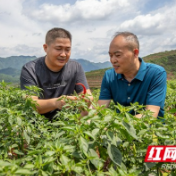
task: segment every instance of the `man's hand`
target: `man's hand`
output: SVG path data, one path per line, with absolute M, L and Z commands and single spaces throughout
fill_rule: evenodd
M 87 89 L 86 91 L 86 95 L 89 95 L 85 97 L 86 96 L 80 98 L 84 99 L 86 101 L 87 105 L 89 108 L 90 110 L 92 107 L 92 105 L 93 97 L 91 92 L 90 89 Z M 88 112 L 83 110 L 82 112 L 81 110 L 81 117 L 88 115 Z M 84 93 L 84 92 L 83 91 L 78 94 L 80 95 Z
M 37 105 L 36 107 L 39 114 L 43 114 L 54 110 L 57 109 L 62 109 L 62 108 L 65 103 L 63 100 L 59 100 L 58 102 L 58 98 L 46 99 L 40 99 L 36 96 L 31 96 L 31 97 L 35 102 L 36 100 Z
M 64 97 L 71 100 L 76 101 L 80 101 L 78 100 L 80 99 L 75 96 L 68 96 L 64 95 L 62 96 L 57 98 L 47 99 L 40 99 L 36 96 L 31 96 L 31 97 L 35 102 L 36 100 L 37 105 L 36 107 L 39 114 L 43 114 L 56 109 L 60 109 L 60 111 L 65 104 L 65 101 L 61 98 L 63 97 L 64 99 Z M 90 90 L 88 88 L 87 90 L 87 94 L 89 95 L 88 98 L 84 97 L 80 97 L 80 98 L 84 98 L 88 104 L 89 107 L 91 104 L 92 99 L 93 101 L 93 97 Z M 82 93 L 79 93 L 80 96 L 83 92 L 80 92 Z
M 62 100 L 57 100 L 56 103 L 57 110 L 58 108 L 60 111 L 65 104 L 64 100 L 60 99 Z

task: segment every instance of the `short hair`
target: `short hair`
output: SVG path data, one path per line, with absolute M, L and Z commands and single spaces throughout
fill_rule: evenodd
M 50 44 L 54 41 L 55 41 L 56 38 L 67 38 L 71 41 L 70 42 L 72 41 L 72 36 L 70 32 L 62 28 L 53 28 L 49 30 L 46 35 L 45 39 L 45 43 L 49 45 Z
M 136 47 L 139 51 L 139 43 L 138 39 L 136 35 L 130 32 L 125 32 L 127 31 L 123 32 L 116 32 L 114 36 L 115 39 L 117 36 L 123 36 L 126 40 L 127 42 L 128 40 L 128 48 L 131 50 L 135 49 Z

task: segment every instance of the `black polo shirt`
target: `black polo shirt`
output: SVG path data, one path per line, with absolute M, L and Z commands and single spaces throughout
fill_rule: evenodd
M 47 99 L 60 97 L 62 95 L 72 95 L 75 90 L 78 94 L 79 93 L 83 90 L 81 86 L 76 85 L 76 83 L 80 83 L 84 84 L 87 89 L 89 89 L 85 74 L 83 70 L 81 65 L 75 61 L 71 60 L 68 61 L 62 69 L 58 72 L 54 72 L 52 71 L 46 66 L 45 61 L 45 57 L 41 57 L 33 61 L 31 61 L 24 65 L 22 68 L 20 79 L 21 89 L 26 89 L 25 86 L 29 86 L 34 85 L 42 89 L 43 90 L 39 98 L 42 99 Z M 55 116 L 56 110 L 51 112 L 44 114 L 45 116 L 50 118 L 54 114 Z

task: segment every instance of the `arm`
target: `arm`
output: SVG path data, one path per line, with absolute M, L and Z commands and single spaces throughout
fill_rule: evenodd
M 58 98 L 60 97 L 48 99 L 40 99 L 39 97 L 35 96 L 31 96 L 31 97 L 35 102 L 36 100 L 37 105 L 36 107 L 39 114 L 44 114 L 48 112 L 52 111 L 56 109 L 62 109 L 62 106 L 65 104 L 63 100 L 58 101 Z M 36 75 L 34 67 L 36 66 L 32 64 L 34 63 L 29 63 L 25 65 L 24 65 L 21 71 L 20 80 L 21 89 L 26 89 L 25 85 L 26 86 L 37 86 L 39 87 L 38 81 Z M 70 99 L 74 99 L 76 97 L 70 97 Z
M 101 87 L 100 94 L 99 98 L 98 103 L 99 106 L 104 105 L 105 105 L 106 108 L 108 108 L 112 98 L 111 90 L 109 84 L 107 80 L 108 78 L 106 74 L 105 72 L 105 74 L 102 81 Z
M 54 98 L 42 99 L 36 96 L 31 96 L 32 98 L 38 105 L 36 106 L 37 110 L 40 114 L 44 114 L 48 112 L 52 111 L 56 109 L 60 109 L 60 111 L 65 104 L 64 100 L 59 100 L 57 99 L 62 97 L 62 96 Z M 32 85 L 39 86 L 38 83 L 35 72 L 34 66 L 29 64 L 27 65 L 26 65 L 22 68 L 20 80 L 21 84 L 21 89 L 26 89 L 25 86 L 25 85 L 30 86 Z M 65 96 L 69 99 L 74 100 L 78 99 L 74 96 Z M 77 87 L 77 93 L 80 94 L 82 93 L 81 87 Z M 90 99 L 92 100 L 93 98 L 89 89 L 87 91 L 88 94 L 90 94 Z M 79 78 L 78 81 L 76 78 L 76 82 L 80 82 Z M 77 74 L 76 77 L 77 79 Z M 84 80 L 86 80 L 85 78 Z M 87 87 L 88 88 L 88 84 Z
M 43 114 L 51 111 L 56 109 L 60 109 L 60 111 L 65 104 L 64 100 L 57 100 L 62 97 L 61 95 L 61 97 L 49 99 L 40 99 L 37 97 L 33 97 L 33 101 L 34 99 L 37 103 L 38 104 L 37 109 L 40 114 Z M 86 88 L 88 88 L 87 82 L 85 76 L 85 75 L 82 69 L 81 69 L 79 74 L 77 75 L 83 75 L 81 76 L 76 76 L 76 82 L 80 82 L 86 86 Z M 92 99 L 93 101 L 93 97 L 91 93 L 90 89 L 87 89 L 86 92 L 87 96 L 88 94 L 89 101 L 86 97 L 85 99 L 88 103 L 90 106 Z M 68 99 L 75 101 L 80 101 L 78 100 L 80 99 L 75 96 L 70 96 L 62 95 Z M 77 92 L 79 96 L 80 95 L 84 92 L 82 90 L 80 93 L 80 91 L 82 88 L 81 86 L 77 85 L 75 85 L 76 92 Z M 79 94 L 78 92 L 79 91 Z
M 36 96 L 32 96 L 31 98 L 38 104 L 37 107 L 36 107 L 39 114 L 43 114 L 54 110 L 56 109 L 60 109 L 60 111 L 65 104 L 64 100 L 58 100 L 58 98 L 46 99 L 40 99 Z M 76 100 L 76 97 L 74 96 L 67 96 L 67 98 L 72 100 Z
M 153 112 L 153 117 L 156 117 L 157 119 L 160 108 L 159 106 L 151 105 L 147 105 L 146 108 L 146 110 L 151 110 L 149 111 Z M 138 114 L 134 117 L 140 118 L 143 116 L 140 114 Z
M 38 83 L 34 69 L 34 66 L 36 65 L 31 65 L 34 63 L 29 63 L 25 65 L 22 68 L 20 77 L 20 81 L 21 89 L 26 89 L 25 86 L 37 86 L 39 87 Z M 36 100 L 37 105 L 36 107 L 38 112 L 41 114 L 43 114 L 56 109 L 61 109 L 62 105 L 63 105 L 63 101 L 57 101 L 58 98 L 46 99 L 39 99 L 39 97 L 35 96 L 31 96 L 31 97 L 35 102 Z
M 40 99 L 36 96 L 32 96 L 31 98 L 35 101 L 36 101 L 37 105 L 36 107 L 39 114 L 43 114 L 51 111 L 57 109 L 61 109 L 64 104 L 64 101 L 62 100 L 58 101 L 58 98 L 46 99 Z
M 98 100 L 99 107 L 100 106 L 105 105 L 105 106 L 107 109 L 109 105 L 111 101 L 111 100 Z

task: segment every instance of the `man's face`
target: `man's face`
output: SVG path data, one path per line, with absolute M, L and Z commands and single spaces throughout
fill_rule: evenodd
M 54 41 L 48 45 L 46 44 L 43 45 L 45 51 L 47 55 L 45 59 L 45 64 L 46 62 L 47 67 L 53 71 L 57 71 L 61 70 L 68 61 L 70 57 L 71 53 L 71 42 L 69 38 L 56 38 L 55 41 Z
M 114 38 L 110 44 L 109 51 L 110 60 L 114 68 L 116 73 L 123 74 L 129 74 L 135 66 L 135 61 L 136 57 L 138 59 L 135 55 L 134 51 L 131 51 L 128 47 L 128 43 L 124 37 L 122 36 L 116 36 L 118 37 Z

